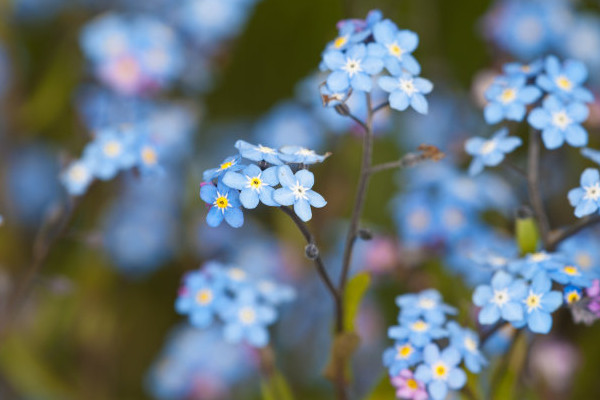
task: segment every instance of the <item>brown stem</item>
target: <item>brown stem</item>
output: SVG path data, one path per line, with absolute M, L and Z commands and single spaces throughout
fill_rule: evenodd
M 539 135 L 534 129 L 530 130 L 528 156 L 528 166 L 527 177 L 529 198 L 534 212 L 538 228 L 539 229 L 544 248 L 548 249 L 549 242 L 548 238 L 550 230 L 550 225 L 548 217 L 545 210 L 539 186 L 540 153 L 541 149 Z
M 576 223 L 570 226 L 565 227 L 560 229 L 554 230 L 549 233 L 548 247 L 547 250 L 550 251 L 554 251 L 559 244 L 563 241 L 578 233 L 582 230 L 586 228 L 594 225 L 600 222 L 600 215 L 596 215 L 594 216 L 589 216 L 580 220 Z

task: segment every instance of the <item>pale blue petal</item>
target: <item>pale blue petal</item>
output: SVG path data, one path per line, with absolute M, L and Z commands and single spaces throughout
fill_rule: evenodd
M 389 98 L 391 108 L 401 111 L 403 111 L 407 109 L 410 103 L 408 96 L 403 92 L 398 90 L 393 92 L 392 92 Z
M 534 310 L 529 315 L 527 319 L 527 324 L 530 330 L 536 333 L 547 334 L 550 330 L 552 326 L 552 319 L 550 314 L 538 310 Z
M 268 206 L 275 206 L 280 205 L 274 200 L 273 196 L 275 189 L 271 187 L 266 186 L 261 189 L 259 196 L 260 200 L 263 204 L 264 204 Z
M 588 200 L 583 200 L 576 206 L 575 211 L 574 213 L 576 217 L 581 218 L 596 212 L 598 209 L 598 203 L 590 199 L 586 199 Z
M 279 181 L 283 187 L 294 187 L 297 181 L 292 171 L 289 166 L 285 165 L 284 166 L 278 167 L 277 175 Z
M 565 139 L 571 146 L 576 147 L 582 147 L 587 145 L 588 141 L 588 135 L 586 130 L 580 125 L 571 125 L 566 128 L 565 133 Z
M 348 74 L 342 71 L 335 71 L 330 74 L 327 79 L 327 85 L 329 89 L 333 92 L 342 92 L 348 89 L 349 85 L 349 79 Z
M 428 110 L 428 103 L 424 96 L 422 94 L 418 93 L 414 93 L 411 99 L 410 103 L 413 109 L 418 112 L 422 114 L 427 114 Z
M 493 124 L 497 123 L 501 121 L 504 115 L 502 106 L 497 103 L 489 103 L 484 109 L 484 118 L 488 124 Z
M 474 304 L 481 307 L 488 303 L 493 296 L 493 293 L 491 287 L 487 285 L 479 285 L 475 290 L 473 294 L 472 299 Z
M 564 136 L 562 132 L 558 128 L 554 127 L 549 127 L 544 129 L 542 133 L 542 139 L 547 149 L 556 149 L 562 146 L 564 142 Z
M 549 313 L 553 312 L 561 306 L 563 302 L 563 296 L 560 292 L 556 291 L 552 291 L 545 294 L 542 299 L 542 306 L 543 310 Z
M 311 190 L 306 192 L 306 194 L 311 205 L 316 208 L 320 208 L 324 207 L 327 203 L 325 199 L 318 193 L 314 191 Z
M 248 209 L 252 209 L 256 208 L 259 202 L 259 196 L 257 192 L 256 192 L 252 189 L 245 189 L 241 191 L 240 196 L 239 198 L 241 203 L 244 207 Z
M 340 69 L 345 65 L 346 61 L 344 56 L 342 52 L 335 50 L 337 51 L 327 51 L 323 56 L 323 60 L 328 69 L 334 71 Z
M 581 188 L 577 188 L 570 190 L 568 193 L 568 198 L 571 205 L 571 206 L 575 207 L 581 201 L 585 194 L 585 191 Z
M 443 400 L 447 397 L 448 388 L 446 383 L 439 380 L 434 380 L 428 384 L 428 390 L 433 400 Z
M 273 193 L 273 200 L 279 204 L 285 206 L 289 206 L 293 204 L 294 204 L 295 198 L 294 194 L 290 189 L 286 188 L 278 188 L 280 189 L 276 189 Z
M 484 306 L 481 310 L 479 314 L 478 319 L 481 324 L 486 325 L 493 324 L 499 320 L 501 315 L 498 307 L 493 304 L 489 303 Z
M 449 372 L 448 379 L 448 386 L 452 389 L 456 390 L 461 388 L 465 385 L 466 381 L 466 375 L 464 371 L 462 369 L 458 368 L 454 368 Z
M 216 207 L 211 207 L 207 215 L 206 221 L 209 226 L 214 227 L 219 226 L 223 219 L 223 213 Z
M 356 73 L 351 79 L 351 85 L 353 89 L 360 91 L 370 92 L 372 88 L 372 80 L 370 76 L 364 73 Z
M 246 186 L 247 182 L 247 178 L 236 172 L 227 171 L 223 177 L 222 182 L 227 186 L 234 189 L 242 190 Z
M 600 181 L 600 173 L 598 169 L 590 168 L 586 168 L 582 174 L 580 180 L 581 187 L 592 186 L 595 184 Z
M 235 228 L 238 228 L 242 226 L 244 221 L 243 212 L 238 208 L 232 208 L 227 211 L 224 216 L 227 223 L 231 226 Z
M 508 302 L 502 307 L 501 314 L 503 319 L 507 321 L 518 321 L 524 318 L 523 307 L 519 303 L 513 302 Z
M 297 172 L 295 176 L 296 178 L 302 186 L 308 189 L 312 188 L 314 184 L 314 174 L 307 170 L 302 169 Z
M 200 195 L 201 199 L 207 203 L 211 204 L 215 201 L 217 193 L 217 188 L 213 185 L 208 184 L 206 185 L 201 186 L 200 191 Z
M 308 201 L 303 199 L 300 199 L 294 203 L 294 210 L 295 212 L 301 220 L 305 222 L 309 221 L 312 217 L 312 213 L 310 205 Z

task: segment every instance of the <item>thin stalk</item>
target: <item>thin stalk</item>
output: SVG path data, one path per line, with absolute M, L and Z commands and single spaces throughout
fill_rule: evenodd
M 548 249 L 549 241 L 550 223 L 543 203 L 542 196 L 540 191 L 539 182 L 540 154 L 541 150 L 539 135 L 536 131 L 532 129 L 529 136 L 528 161 L 528 166 L 527 177 L 529 198 L 534 212 L 538 228 L 539 229 L 544 248 Z
M 585 228 L 590 227 L 596 224 L 600 223 L 600 215 L 593 216 L 589 216 L 585 218 L 580 220 L 576 223 L 570 226 L 566 227 L 550 232 L 549 237 L 547 250 L 552 251 L 563 241 L 578 233 Z

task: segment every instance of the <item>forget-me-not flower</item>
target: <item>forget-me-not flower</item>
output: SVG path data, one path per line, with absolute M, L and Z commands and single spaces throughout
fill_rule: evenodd
M 563 292 L 564 302 L 569 305 L 578 302 L 582 297 L 582 289 L 576 286 L 570 285 L 564 287 Z
M 516 121 L 522 121 L 526 113 L 526 106 L 538 100 L 542 93 L 539 88 L 532 85 L 526 85 L 526 76 L 513 75 L 507 77 L 503 76 L 497 77 L 495 80 L 485 92 L 485 98 L 489 101 L 484 110 L 484 117 L 487 123 L 494 124 L 499 122 L 504 119 Z
M 506 75 L 511 76 L 523 76 L 529 78 L 536 76 L 541 72 L 544 67 L 544 62 L 542 59 L 538 59 L 528 64 L 523 64 L 516 62 L 506 63 L 503 67 L 503 71 Z
M 312 218 L 311 206 L 318 208 L 324 207 L 327 203 L 323 197 L 312 189 L 314 182 L 314 176 L 309 170 L 300 170 L 294 175 L 289 166 L 285 165 L 278 168 L 278 178 L 283 188 L 276 189 L 273 195 L 273 199 L 279 204 L 283 206 L 289 206 L 293 205 L 295 213 L 305 222 Z
M 380 48 L 372 43 L 368 45 L 362 44 L 356 44 L 351 47 L 344 53 L 337 50 L 329 50 L 324 53 L 323 58 L 325 64 L 328 69 L 332 71 L 327 79 L 327 86 L 334 92 L 343 92 L 351 88 L 358 91 L 370 92 L 372 88 L 372 77 L 380 72 L 383 67 L 383 61 L 379 56 Z
M 281 165 L 282 163 L 279 157 L 280 156 L 279 152 L 275 149 L 270 147 L 260 145 L 254 145 L 242 140 L 238 140 L 235 144 L 235 146 L 238 150 L 241 156 L 249 160 L 257 162 L 264 161 L 273 165 Z
M 110 129 L 108 129 L 97 132 L 95 139 L 86 146 L 83 157 L 86 159 L 95 177 L 102 180 L 109 180 L 116 176 L 119 171 L 133 167 L 137 158 L 133 144 L 134 136 L 121 132 L 117 132 Z
M 532 332 L 545 334 L 550 331 L 552 324 L 552 318 L 550 314 L 560 307 L 562 303 L 562 294 L 557 291 L 551 291 L 552 284 L 550 279 L 545 272 L 538 272 L 533 279 L 527 295 L 522 301 L 525 307 L 525 318 L 528 327 Z
M 257 207 L 259 200 L 264 204 L 270 206 L 276 206 L 277 204 L 273 199 L 274 186 L 279 183 L 277 175 L 277 167 L 272 167 L 262 170 L 257 166 L 253 164 L 246 167 L 241 173 L 228 171 L 223 177 L 222 183 L 227 186 L 241 191 L 239 196 L 239 200 L 245 208 L 252 209 Z
M 494 134 L 493 138 L 487 139 L 479 137 L 473 137 L 467 140 L 465 144 L 466 152 L 474 157 L 469 168 L 469 174 L 472 176 L 479 174 L 483 170 L 485 166 L 498 166 L 504 159 L 506 154 L 511 152 L 522 144 L 521 138 L 517 137 L 508 137 L 508 128 L 503 128 Z
M 418 75 L 421 71 L 421 67 L 411 53 L 417 48 L 419 40 L 417 33 L 407 30 L 399 30 L 395 24 L 389 20 L 385 20 L 376 24 L 373 29 L 373 35 L 376 42 L 384 47 L 384 54 L 383 59 L 386 69 L 393 75 L 398 75 L 402 73 L 403 69 L 412 74 Z
M 60 176 L 61 181 L 70 195 L 77 196 L 84 194 L 90 184 L 94 179 L 91 168 L 85 159 L 73 161 Z
M 413 366 L 422 360 L 422 351 L 408 341 L 398 341 L 394 346 L 385 350 L 383 354 L 383 363 L 388 369 L 391 376 L 398 374 L 402 370 Z
M 428 103 L 424 95 L 430 93 L 433 89 L 433 85 L 429 80 L 419 77 L 415 77 L 412 75 L 404 72 L 396 77 L 385 76 L 378 79 L 379 86 L 385 91 L 390 93 L 389 98 L 390 107 L 400 111 L 404 111 L 410 106 L 416 111 L 425 115 L 428 111 Z
M 565 141 L 573 147 L 580 147 L 585 146 L 588 142 L 588 132 L 580 125 L 588 118 L 589 112 L 588 108 L 585 104 L 577 102 L 564 103 L 555 96 L 551 95 L 544 99 L 543 106 L 532 110 L 528 117 L 529 124 L 535 128 L 542 131 L 542 138 L 545 146 L 549 149 L 556 149 L 563 145 Z
M 566 60 L 562 66 L 557 56 L 548 56 L 545 61 L 545 73 L 538 76 L 536 82 L 541 88 L 565 101 L 591 102 L 594 100 L 591 92 L 587 89 L 581 86 L 587 78 L 588 74 L 587 68 L 582 62 L 574 60 Z
M 518 321 L 523 319 L 523 309 L 521 302 L 525 296 L 527 291 L 527 286 L 523 280 L 519 279 L 514 280 L 513 276 L 503 271 L 499 271 L 494 274 L 490 285 L 481 285 L 476 288 L 473 297 L 473 303 L 481 308 L 478 318 L 479 322 L 486 325 L 495 323 L 501 318 L 507 321 Z
M 474 373 L 479 373 L 483 366 L 487 365 L 487 361 L 479 349 L 479 337 L 477 333 L 469 329 L 462 327 L 454 321 L 450 321 L 447 325 L 448 330 L 450 333 L 450 345 L 458 350 L 462 355 L 467 369 Z
M 226 172 L 231 171 L 239 171 L 245 167 L 240 162 L 242 158 L 238 155 L 225 158 L 221 164 L 216 168 L 209 169 L 203 172 L 203 181 L 209 182 L 216 178 L 222 178 Z
M 388 330 L 388 335 L 389 337 L 398 341 L 403 341 L 407 340 L 415 346 L 418 347 L 423 347 L 433 340 L 439 339 L 447 336 L 448 332 L 444 329 L 440 323 L 428 322 L 421 318 L 404 317 L 400 315 L 398 318 L 399 325 L 390 327 Z
M 565 265 L 565 260 L 562 254 L 556 253 L 549 253 L 544 251 L 540 251 L 535 253 L 529 253 L 523 258 L 511 261 L 508 265 L 508 270 L 512 273 L 519 274 L 525 278 L 530 279 L 539 272 L 542 271 L 548 273 L 561 268 Z
M 330 152 L 323 155 L 317 154 L 314 150 L 308 149 L 301 146 L 293 146 L 290 145 L 280 148 L 280 159 L 288 163 L 295 163 L 307 165 L 323 162 L 326 158 L 330 156 Z
M 453 307 L 446 304 L 442 301 L 442 297 L 438 291 L 434 289 L 428 289 L 416 294 L 410 293 L 396 297 L 396 303 L 401 309 L 400 316 L 411 319 L 415 319 L 422 317 L 428 322 L 442 325 L 446 320 L 446 314 L 456 314 L 457 310 Z
M 466 382 L 466 375 L 464 371 L 458 367 L 461 359 L 459 351 L 453 347 L 448 347 L 441 352 L 436 344 L 429 344 L 424 350 L 424 363 L 418 366 L 415 373 L 415 378 L 420 381 L 424 382 L 432 399 L 437 400 L 442 400 L 446 398 L 449 389 L 457 390 L 463 387 Z
M 575 265 L 570 264 L 549 273 L 549 277 L 553 280 L 561 284 L 566 285 L 574 285 L 580 287 L 588 287 L 592 285 L 592 278 L 589 276 L 582 269 Z
M 224 219 L 231 226 L 237 228 L 242 226 L 244 221 L 243 213 L 240 208 L 239 194 L 237 190 L 234 190 L 220 183 L 216 186 L 209 184 L 205 184 L 201 186 L 200 193 L 200 198 L 211 206 L 206 219 L 209 226 L 214 227 L 219 226 Z
M 598 169 L 588 168 L 581 174 L 580 183 L 581 187 L 570 190 L 568 194 L 569 203 L 575 208 L 574 214 L 579 218 L 595 213 L 600 207 L 600 174 Z
M 224 281 L 220 279 L 212 279 L 201 271 L 194 271 L 187 274 L 184 279 L 184 283 L 176 302 L 176 310 L 181 314 L 188 314 L 192 325 L 199 328 L 206 328 L 213 322 L 218 310 L 224 299 Z

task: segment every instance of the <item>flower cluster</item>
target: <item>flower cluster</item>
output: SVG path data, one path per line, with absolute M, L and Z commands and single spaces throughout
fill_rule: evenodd
M 443 302 L 440 293 L 433 289 L 429 289 L 416 294 L 399 295 L 395 301 L 400 308 L 398 319 L 400 325 L 389 328 L 388 336 L 395 340 L 395 345 L 384 352 L 383 361 L 389 372 L 392 383 L 397 388 L 397 397 L 405 399 L 445 399 L 449 390 L 456 390 L 462 388 L 466 382 L 466 374 L 459 366 L 462 360 L 471 372 L 478 373 L 487 362 L 479 350 L 479 339 L 475 332 L 446 319 L 448 315 L 456 314 L 456 310 Z M 444 349 L 440 349 L 439 339 L 448 339 L 449 343 Z
M 259 203 L 274 207 L 291 206 L 300 219 L 307 221 L 312 218 L 311 206 L 319 209 L 327 204 L 323 197 L 312 189 L 314 182 L 314 175 L 305 168 L 309 165 L 324 161 L 329 155 L 318 155 L 312 150 L 296 146 L 285 146 L 278 150 L 260 145 L 254 145 L 239 139 L 235 145 L 239 154 L 225 159 L 219 167 L 207 170 L 203 173 L 204 184 L 201 185 L 200 196 L 210 207 L 207 217 L 207 223 L 216 228 L 224 219 L 231 227 L 239 227 L 243 225 L 244 219 L 241 206 L 247 209 L 255 209 Z M 241 160 L 247 160 L 254 163 L 243 164 Z
M 379 75 L 377 82 L 380 88 L 387 92 L 390 107 L 400 111 L 406 110 L 409 106 L 418 112 L 424 114 L 428 112 L 428 103 L 424 96 L 432 91 L 433 83 L 419 76 L 422 68 L 411 53 L 417 48 L 419 39 L 417 34 L 408 30 L 401 30 L 391 21 L 383 18 L 381 13 L 375 10 L 370 12 L 365 20 L 343 20 L 338 25 L 339 34 L 337 38 L 328 44 L 322 55 L 321 70 L 330 72 L 322 89 L 322 93 L 330 105 L 335 105 L 346 101 L 353 91 L 360 92 L 371 92 L 373 88 L 373 79 Z M 385 69 L 390 75 L 379 76 Z
M 491 279 L 491 283 L 478 286 L 473 295 L 473 302 L 481 308 L 478 319 L 481 324 L 486 325 L 494 324 L 501 320 L 509 322 L 517 328 L 527 326 L 532 332 L 546 334 L 552 329 L 552 313 L 558 309 L 563 303 L 572 304 L 582 300 L 582 289 L 592 285 L 592 278 L 589 273 L 574 263 L 571 263 L 566 255 L 559 253 L 538 252 L 529 254 L 522 258 L 509 261 L 504 268 L 498 270 Z M 553 290 L 553 283 L 563 287 L 563 292 Z
M 228 342 L 237 343 L 244 341 L 255 347 L 264 347 L 269 341 L 268 326 L 272 325 L 277 319 L 276 307 L 293 300 L 295 295 L 292 288 L 266 280 L 256 281 L 249 278 L 244 270 L 236 267 L 228 267 L 216 262 L 209 262 L 197 271 L 190 272 L 185 276 L 176 303 L 176 309 L 179 313 L 188 315 L 190 323 L 197 328 L 208 328 L 217 318 L 224 323 L 223 336 Z
M 568 194 L 568 198 L 571 205 L 575 208 L 574 212 L 576 217 L 581 218 L 590 214 L 597 213 L 600 207 L 600 173 L 598 169 L 587 168 L 582 174 L 580 180 L 580 187 L 570 190 Z

